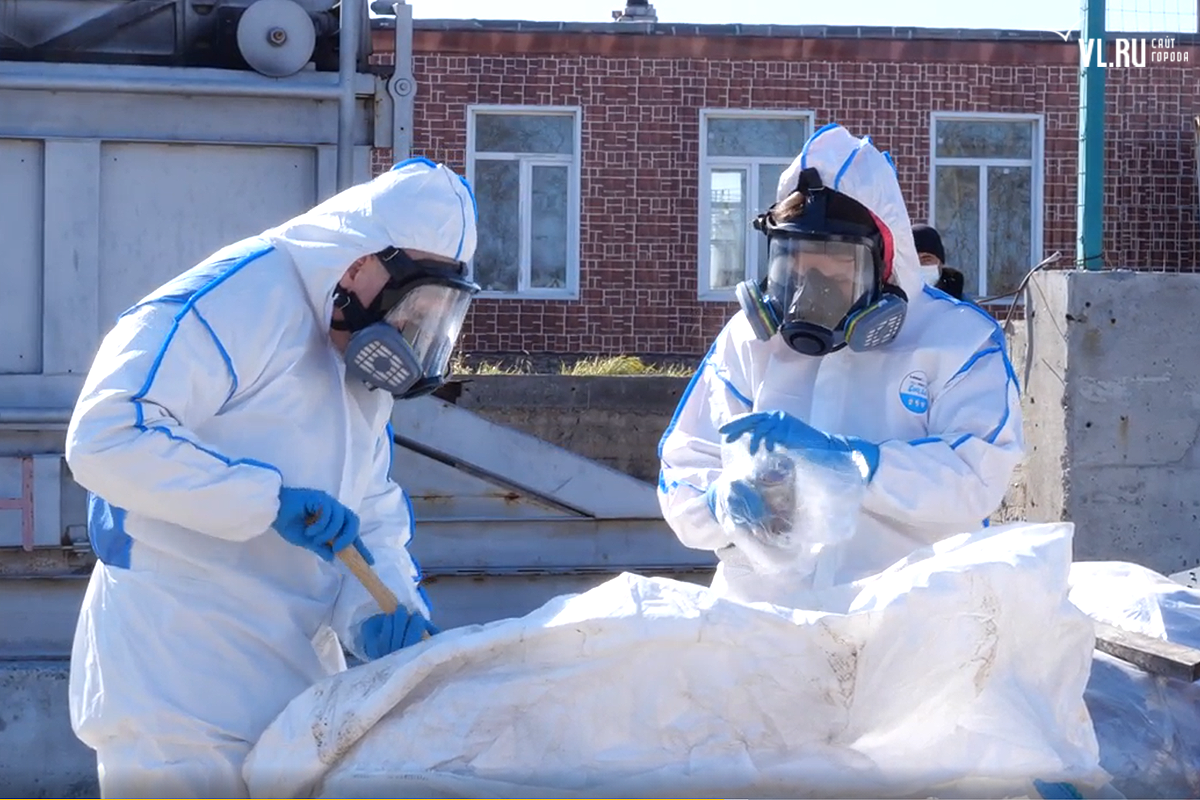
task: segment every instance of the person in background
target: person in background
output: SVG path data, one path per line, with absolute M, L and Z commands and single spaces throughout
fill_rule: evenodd
M 957 299 L 963 299 L 965 282 L 963 274 L 958 270 L 945 265 L 945 251 L 939 232 L 934 228 L 926 224 L 917 224 L 911 228 L 920 263 L 922 278 L 927 284 Z

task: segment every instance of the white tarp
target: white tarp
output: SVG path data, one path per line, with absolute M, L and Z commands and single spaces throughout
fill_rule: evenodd
M 1099 739 L 1102 767 L 1111 773 L 1114 786 L 1130 798 L 1200 798 L 1200 685 L 1154 675 L 1097 651 L 1085 697 Z M 1090 615 L 1113 626 L 1200 649 L 1200 594 L 1142 566 L 1123 562 L 1079 562 L 1072 566 L 1070 600 Z
M 332 677 L 296 698 L 261 738 L 245 768 L 253 797 L 637 797 L 884 797 L 952 792 L 957 796 L 1020 796 L 1037 779 L 1097 787 L 1106 781 L 1083 695 L 1092 661 L 1092 624 L 1067 599 L 1072 527 L 1065 523 L 992 528 L 947 540 L 862 583 L 813 595 L 805 610 L 735 603 L 695 584 L 623 574 L 584 594 L 559 597 L 523 618 L 452 630 L 410 649 Z

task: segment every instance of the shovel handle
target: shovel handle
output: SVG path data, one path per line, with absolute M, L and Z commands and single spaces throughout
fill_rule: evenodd
M 338 551 L 337 555 L 357 579 L 361 582 L 384 613 L 391 614 L 396 612 L 400 605 L 398 599 L 382 580 L 354 546 L 350 546 Z M 422 633 L 421 639 L 425 640 L 431 637 L 427 631 Z
M 400 605 L 397 597 L 378 576 L 372 567 L 366 561 L 356 547 L 350 545 L 337 552 L 338 557 L 367 590 L 385 614 L 394 614 Z

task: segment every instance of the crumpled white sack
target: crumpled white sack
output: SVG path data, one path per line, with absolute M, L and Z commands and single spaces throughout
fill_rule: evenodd
M 820 611 L 738 604 L 692 583 L 622 574 L 586 593 L 556 598 L 523 618 L 452 630 L 417 646 L 328 679 L 295 699 L 264 734 L 245 766 L 253 797 L 573 797 L 689 796 L 694 797 L 890 797 L 950 791 L 958 797 L 1026 794 L 1033 778 L 1098 786 L 1106 781 L 1083 695 L 1092 659 L 1092 624 L 1066 600 L 1072 526 L 1065 524 L 999 526 L 942 542 L 857 587 L 825 593 Z

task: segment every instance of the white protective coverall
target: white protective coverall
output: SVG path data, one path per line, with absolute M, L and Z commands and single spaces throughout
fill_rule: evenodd
M 858 139 L 838 125 L 829 125 L 817 131 L 781 177 L 776 202 L 793 193 L 802 167 L 816 167 L 825 184 L 861 202 L 878 219 L 893 247 L 893 280 L 909 295 L 908 315 L 896 339 L 877 350 L 858 352 L 845 348 L 820 358 L 794 353 L 780 336 L 758 341 L 741 310 L 724 327 L 694 376 L 660 444 L 659 500 L 666 520 L 685 546 L 716 551 L 721 560 L 712 587 L 742 600 L 768 600 L 778 589 L 760 576 L 752 576 L 748 560 L 734 548 L 708 508 L 704 492 L 721 472 L 721 426 L 733 417 L 752 411 L 784 411 L 827 433 L 861 437 L 880 446 L 878 469 L 866 491 L 854 538 L 820 553 L 816 567 L 821 585 L 840 584 L 879 572 L 917 549 L 951 535 L 980 529 L 1002 500 L 1012 472 L 1024 453 L 1018 384 L 1000 327 L 986 312 L 923 284 L 910 222 L 890 156 L 877 150 L 868 138 Z
M 466 261 L 476 245 L 476 209 L 468 184 L 446 166 L 414 158 L 369 182 L 352 187 L 288 222 L 225 248 L 154 292 L 123 314 L 101 343 L 69 425 L 65 454 L 76 481 L 89 491 L 89 534 L 98 558 L 78 620 L 69 678 L 72 728 L 96 753 L 103 797 L 246 797 L 241 763 L 265 727 L 298 693 L 345 665 L 336 636 L 360 658 L 357 624 L 380 609 L 340 562 L 330 563 L 272 531 L 281 485 L 324 490 L 360 516 L 360 532 L 382 578 L 410 610 L 429 616 L 418 568 L 405 549 L 414 528 L 411 505 L 404 491 L 390 480 L 392 396 L 345 376 L 344 362 L 329 338 L 334 288 L 354 260 L 390 247 L 411 248 Z

